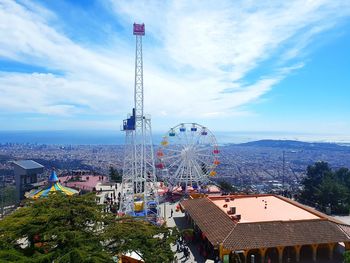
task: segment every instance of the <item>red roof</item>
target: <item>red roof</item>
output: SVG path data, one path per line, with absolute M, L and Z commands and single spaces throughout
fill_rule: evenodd
M 316 220 L 286 221 L 260 222 L 261 223 L 239 223 L 224 240 L 223 243 L 224 248 L 231 250 L 235 250 L 283 246 L 306 245 L 310 244 L 333 243 L 350 241 L 349 237 L 340 229 L 338 224 L 322 219 L 314 219 Z
M 329 217 L 324 214 L 305 207 L 294 201 L 292 203 L 310 211 L 317 213 L 319 219 L 255 222 L 245 223 L 233 221 L 230 216 L 208 198 L 199 198 L 182 201 L 181 205 L 194 221 L 196 224 L 206 236 L 213 246 L 223 242 L 223 247 L 230 250 L 235 250 L 272 247 L 328 243 L 343 242 L 350 242 L 350 226 L 342 223 Z M 292 202 L 288 199 L 285 199 L 286 202 Z
M 201 230 L 212 244 L 215 245 L 223 241 L 233 228 L 235 227 L 236 223 L 229 217 L 218 207 L 210 200 L 207 198 L 200 198 L 196 199 L 185 200 L 181 202 L 181 205 L 196 223 Z

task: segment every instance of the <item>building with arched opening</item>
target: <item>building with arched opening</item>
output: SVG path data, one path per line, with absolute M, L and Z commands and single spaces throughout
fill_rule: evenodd
M 291 262 L 336 262 L 340 253 L 336 253 L 342 246 L 350 250 L 350 226 L 313 209 L 286 198 L 276 195 L 232 195 L 230 196 L 203 196 L 199 198 L 191 198 L 181 202 L 181 208 L 194 230 L 195 236 L 200 237 L 202 245 L 206 250 L 220 256 L 223 262 L 268 262 L 274 263 Z

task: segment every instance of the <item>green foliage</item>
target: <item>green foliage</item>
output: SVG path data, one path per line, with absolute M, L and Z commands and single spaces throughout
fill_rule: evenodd
M 14 205 L 16 202 L 16 190 L 14 186 L 7 186 L 2 189 L 1 188 L 0 198 L 2 198 L 4 199 L 0 201 L 3 202 L 3 205 L 6 206 Z
M 96 253 L 102 258 L 108 258 L 109 255 L 104 251 L 100 242 L 98 226 L 107 220 L 100 211 L 101 209 L 96 203 L 93 195 L 85 196 L 67 197 L 60 194 L 51 195 L 47 198 L 28 203 L 26 207 L 21 208 L 0 222 L 0 231 L 1 239 L 12 245 L 12 247 L 25 256 L 31 257 L 36 262 L 52 262 L 55 258 L 55 262 L 77 262 L 79 261 L 66 261 L 75 251 L 79 251 L 80 255 L 88 254 L 92 255 L 78 262 L 108 262 L 110 261 L 96 261 L 91 259 Z M 20 247 L 18 244 L 19 240 L 23 243 Z
M 350 251 L 345 251 L 344 254 L 344 263 L 350 263 Z
M 106 227 L 105 238 L 107 240 L 111 240 L 105 245 L 109 250 L 124 251 L 134 251 L 141 256 L 145 262 L 155 262 L 153 263 L 171 262 L 175 254 L 171 250 L 170 244 L 175 242 L 177 235 L 176 229 L 171 229 L 164 226 L 159 227 L 140 220 L 136 221 L 130 218 L 121 220 L 121 224 L 112 224 Z
M 142 221 L 136 221 L 130 217 L 122 220 L 116 220 L 112 214 L 103 212 L 103 206 L 97 204 L 93 194 L 79 196 L 67 197 L 60 194 L 52 194 L 47 198 L 34 201 L 28 201 L 26 205 L 0 221 L 0 258 L 8 262 L 54 262 L 58 263 L 69 262 L 94 262 L 113 262 L 111 256 L 129 251 L 137 251 L 146 262 L 169 262 L 173 256 L 170 245 L 175 235 L 171 229 L 164 227 L 157 227 Z
M 318 197 L 316 194 L 316 192 L 318 188 L 322 182 L 324 175 L 328 173 L 331 173 L 331 170 L 327 162 L 316 162 L 314 165 L 308 166 L 307 171 L 307 176 L 303 179 L 301 183 L 303 186 L 303 190 L 301 193 L 300 198 L 306 200 L 307 200 L 312 203 L 316 203 L 318 201 Z
M 122 173 L 113 167 L 111 166 L 109 170 L 109 172 L 110 180 L 115 182 L 120 183 L 122 182 Z
M 315 164 L 308 167 L 306 177 L 302 181 L 303 190 L 302 190 L 298 200 L 309 205 L 315 206 L 326 213 L 329 208 L 333 214 L 348 214 L 350 205 L 350 170 L 344 168 L 334 171 L 332 171 L 327 162 L 316 162 Z
M 226 181 L 223 180 L 218 182 L 219 186 L 223 192 L 230 193 L 235 193 L 237 191 L 235 187 L 234 187 L 229 183 Z

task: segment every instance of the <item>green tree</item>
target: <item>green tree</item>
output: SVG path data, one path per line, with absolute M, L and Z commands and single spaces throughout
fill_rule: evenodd
M 344 254 L 344 263 L 350 263 L 350 251 L 345 251 Z
M 171 229 L 164 226 L 156 226 L 140 220 L 136 221 L 130 218 L 121 219 L 122 223 L 120 224 L 112 224 L 107 227 L 105 233 L 105 240 L 110 240 L 106 243 L 106 247 L 110 250 L 123 251 L 134 251 L 146 262 L 159 263 L 170 262 L 174 259 L 174 254 L 171 249 L 171 243 L 175 243 L 176 238 L 178 235 L 177 229 Z
M 338 181 L 335 173 L 326 173 L 322 181 L 315 191 L 315 195 L 317 199 L 320 206 L 321 210 L 326 211 L 328 206 L 331 210 L 331 213 L 340 214 L 348 213 L 348 201 L 349 195 L 347 187 Z
M 112 256 L 121 253 L 136 249 L 148 262 L 158 262 L 150 259 L 162 258 L 162 262 L 168 262 L 173 255 L 170 249 L 170 244 L 174 238 L 172 229 L 164 227 L 157 227 L 142 221 L 136 221 L 131 218 L 125 218 L 117 221 L 111 213 L 104 213 L 103 205 L 98 205 L 93 194 L 79 196 L 67 197 L 60 194 L 53 194 L 47 198 L 27 202 L 26 206 L 5 217 L 0 223 L 0 258 L 7 262 L 66 262 L 112 262 Z M 145 243 L 139 242 L 138 239 Z
M 237 191 L 235 187 L 234 187 L 228 182 L 224 180 L 222 180 L 218 182 L 219 186 L 223 192 L 231 193 L 235 193 Z
M 313 205 L 318 202 L 319 195 L 318 197 L 316 194 L 317 190 L 322 182 L 324 175 L 328 173 L 331 173 L 331 170 L 327 162 L 317 162 L 313 165 L 311 165 L 307 167 L 307 173 L 305 178 L 301 181 L 301 185 L 303 186 L 303 189 L 300 194 L 300 201 L 306 203 L 304 202 L 309 202 L 309 204 Z
M 0 222 L 0 245 L 6 243 L 11 245 L 12 251 L 16 249 L 17 255 L 26 256 L 34 262 L 68 262 L 110 262 L 110 255 L 104 251 L 99 235 L 99 227 L 103 224 L 108 222 L 109 218 L 104 216 L 100 211 L 101 207 L 95 203 L 95 197 L 91 195 L 85 196 L 66 197 L 60 194 L 51 195 L 47 198 L 28 202 L 26 207 L 21 208 Z M 2 252 L 7 247 L 0 247 Z M 24 262 L 27 262 L 27 257 Z
M 336 214 L 348 214 L 350 203 L 350 171 L 346 168 L 341 168 L 335 171 L 332 171 L 327 162 L 318 162 L 307 168 L 307 176 L 301 181 L 303 188 L 300 194 L 299 201 L 306 204 L 314 206 L 322 211 L 327 212 L 330 208 L 330 212 Z
M 114 168 L 115 167 L 110 166 L 109 172 L 110 180 L 115 182 L 120 183 L 122 182 L 122 174 L 119 170 Z
M 345 186 L 349 189 L 350 189 L 350 170 L 347 168 L 341 168 L 336 171 L 335 170 L 335 175 L 337 179 L 341 184 Z
M 7 186 L 3 189 L 1 189 L 2 193 L 0 194 L 3 199 L 3 203 L 5 207 L 6 206 L 12 205 L 16 203 L 16 190 L 14 186 Z

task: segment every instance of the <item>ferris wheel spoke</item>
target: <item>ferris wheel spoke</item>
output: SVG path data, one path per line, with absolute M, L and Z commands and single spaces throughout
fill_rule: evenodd
M 168 169 L 172 168 L 174 166 L 182 161 L 182 159 L 180 158 L 178 159 L 171 164 L 172 165 L 169 165 Z
M 198 156 L 197 158 L 196 156 L 196 160 L 206 163 L 206 164 L 208 163 L 212 164 L 210 163 L 214 163 L 214 160 L 212 158 L 202 157 Z
M 204 151 L 208 151 L 213 149 L 213 147 L 201 147 L 197 149 L 195 149 L 196 153 L 203 152 Z
M 191 160 L 192 163 L 194 168 L 196 171 L 198 176 L 196 177 L 199 178 L 200 178 L 200 177 L 202 173 L 201 174 L 201 169 L 198 164 L 195 160 Z
M 189 136 L 190 138 L 189 146 L 190 144 L 192 146 L 193 145 L 193 141 L 195 140 L 193 140 L 195 132 L 194 133 L 191 129 L 193 128 L 191 126 L 189 134 L 191 135 Z
M 193 141 L 193 145 L 195 145 L 195 143 L 200 143 L 201 141 L 201 134 L 199 130 L 197 130 L 195 138 Z
M 183 134 L 183 132 L 180 132 L 176 134 L 176 138 L 178 138 L 178 141 L 181 142 L 181 146 L 182 145 L 186 144 L 183 137 L 184 137 Z
M 188 129 L 187 127 L 185 132 L 183 132 L 183 135 L 184 145 L 186 145 L 186 147 L 187 147 L 191 145 L 189 141 L 189 138 L 188 134 L 189 136 L 187 129 Z
M 206 157 L 214 158 L 214 155 L 202 154 L 197 153 L 197 156 L 201 156 Z
M 203 160 L 196 158 L 196 160 L 197 160 L 201 163 L 205 164 L 207 167 L 207 168 L 211 169 L 212 165 L 213 164 L 209 164 Z
M 173 158 L 177 158 L 181 156 L 181 153 L 176 154 L 172 155 L 171 155 L 164 157 L 161 158 L 161 160 L 169 160 Z
M 179 138 L 179 140 L 182 144 L 180 145 L 188 147 L 189 145 L 187 137 L 187 132 L 185 131 L 183 132 L 178 133 L 180 134 L 178 138 Z
M 182 165 L 181 173 L 178 174 L 180 174 L 179 178 L 181 182 L 184 178 L 183 177 L 185 173 L 185 165 Z M 187 186 L 187 181 L 186 184 Z
M 166 149 L 164 152 L 168 151 L 173 152 L 181 153 L 181 150 L 173 149 Z
M 182 171 L 184 164 L 184 162 L 181 162 L 174 174 L 175 179 L 177 176 L 178 178 L 178 175 L 181 169 Z

